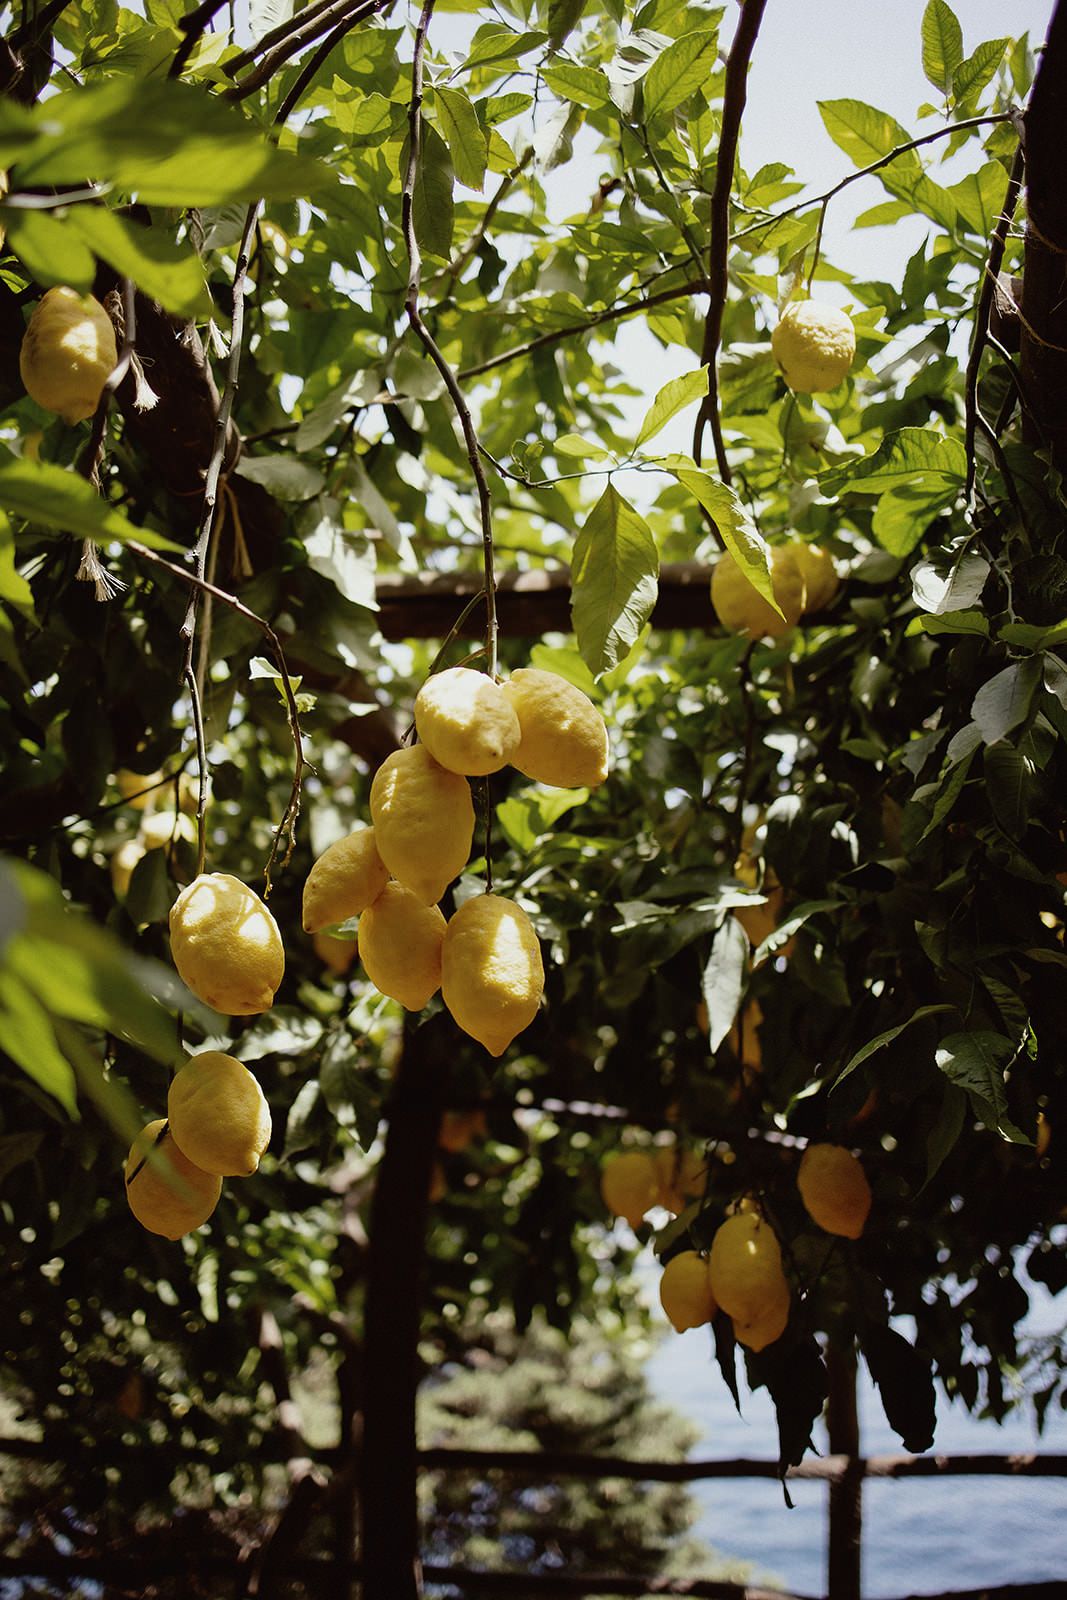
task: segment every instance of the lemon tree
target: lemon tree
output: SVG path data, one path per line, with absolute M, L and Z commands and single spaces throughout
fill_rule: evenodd
M 1028 1395 L 1042 1418 L 1061 1400 L 1067 1355 L 1023 1332 L 1035 1285 L 1063 1289 L 1065 831 L 1067 564 L 1062 549 L 1067 327 L 1047 268 L 1067 247 L 1059 108 L 1067 88 L 1063 26 L 985 41 L 942 0 L 899 24 L 929 80 L 928 104 L 896 115 L 853 98 L 821 101 L 818 115 L 843 167 L 833 195 L 812 193 L 803 150 L 756 168 L 735 89 L 782 23 L 774 5 L 500 6 L 464 14 L 253 6 L 249 33 L 151 0 L 136 10 L 50 7 L 11 26 L 13 84 L 2 110 L 0 452 L 0 1241 L 21 1289 L 3 1314 L 4 1389 L 93 1447 L 118 1416 L 143 1443 L 178 1438 L 200 1450 L 211 1491 L 118 1466 L 96 1525 L 69 1456 L 63 1488 L 91 1554 L 131 1518 L 175 1528 L 195 1503 L 225 1549 L 264 1536 L 275 1510 L 254 1463 L 275 1429 L 270 1351 L 352 1400 L 352 1347 L 366 1360 L 368 1600 L 409 1593 L 375 1540 L 412 1498 L 408 1426 L 382 1414 L 398 1373 L 462 1360 L 498 1313 L 518 1330 L 641 1323 L 630 1266 L 647 1244 L 672 1284 L 735 1239 L 759 1241 L 762 1293 L 715 1292 L 710 1318 L 724 1384 L 766 1386 L 776 1406 L 783 1468 L 806 1452 L 835 1350 L 859 1350 L 906 1449 L 929 1447 L 935 1387 L 994 1418 Z M 190 1064 L 233 1060 L 195 1117 L 255 1172 L 181 1176 Z M 863 196 L 856 233 L 884 229 L 877 268 L 843 266 L 840 189 Z M 125 1184 L 126 1152 L 148 1124 L 154 1156 Z M 635 325 L 653 354 L 635 371 L 624 353 Z

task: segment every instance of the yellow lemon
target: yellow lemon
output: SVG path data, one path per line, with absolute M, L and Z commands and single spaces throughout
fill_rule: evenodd
M 1036 1125 L 1035 1152 L 1038 1159 L 1042 1159 L 1047 1153 L 1051 1143 L 1052 1132 L 1050 1123 L 1044 1112 L 1038 1112 Z
M 805 591 L 803 575 L 792 553 L 786 546 L 771 549 L 770 558 L 772 591 L 783 615 L 779 615 L 765 598 L 757 591 L 729 552 L 722 554 L 716 562 L 711 581 L 711 599 L 720 623 L 729 631 L 747 634 L 752 640 L 764 636 L 778 638 L 798 621 L 804 609 Z
M 318 932 L 313 937 L 312 942 L 313 948 L 320 961 L 337 976 L 343 976 L 351 966 L 357 953 L 356 940 L 339 938 L 326 932 Z
M 138 837 L 144 849 L 169 848 L 180 840 L 195 842 L 197 835 L 195 821 L 183 813 L 169 809 L 150 812 L 144 816 L 139 829 Z
M 419 738 L 439 764 L 455 774 L 479 776 L 498 771 L 511 759 L 521 739 L 518 718 L 500 686 L 487 674 L 459 666 L 430 676 L 419 690 L 414 709 L 416 728 Z
M 849 316 L 839 308 L 812 300 L 791 302 L 785 309 L 771 337 L 772 351 L 787 385 L 795 392 L 806 394 L 826 392 L 835 389 L 850 372 L 856 353 L 855 328 Z
M 517 669 L 501 688 L 516 713 L 522 738 L 510 761 L 518 770 L 535 781 L 563 788 L 596 787 L 606 779 L 610 765 L 607 730 L 602 716 L 586 694 L 557 674 L 533 668 Z
M 544 974 L 539 942 L 529 919 L 520 907 L 499 896 L 484 893 L 467 900 L 448 922 L 443 946 L 442 999 L 456 1023 L 495 1056 L 501 1055 L 517 1034 L 535 1018 L 544 985 Z
M 9 178 L 6 171 L 0 171 L 0 195 L 6 195 L 9 191 Z M 0 250 L 2 250 L 6 239 L 6 231 L 3 225 L 0 223 Z
M 363 826 L 329 846 L 313 865 L 304 886 L 302 916 L 304 931 L 313 934 L 360 914 L 375 900 L 385 887 L 389 874 L 378 852 L 373 828 Z
M 167 1112 L 174 1140 L 183 1153 L 203 1171 L 224 1176 L 246 1176 L 255 1172 L 270 1139 L 272 1124 L 268 1102 L 256 1078 L 241 1061 L 220 1051 L 204 1051 L 192 1057 L 173 1077 L 168 1096 Z
M 809 1145 L 802 1158 L 796 1179 L 803 1203 L 810 1217 L 825 1231 L 835 1235 L 856 1239 L 862 1234 L 872 1203 L 870 1186 L 860 1161 L 847 1148 L 829 1143 Z
M 241 881 L 227 874 L 213 873 L 199 876 L 181 892 L 170 912 L 171 954 L 180 977 L 196 997 L 224 1015 L 252 1015 L 269 1009 L 284 973 L 284 949 L 276 921 L 263 901 Z
M 115 774 L 115 782 L 122 796 L 133 809 L 144 810 L 151 807 L 157 797 L 157 786 L 162 784 L 164 775 L 160 770 L 146 775 L 137 773 L 127 769 L 120 769 Z
M 118 361 L 114 328 L 103 306 L 92 295 L 83 295 L 65 285 L 49 288 L 35 308 L 23 337 L 20 353 L 20 372 L 28 394 L 43 408 L 57 413 L 70 425 L 94 415 L 106 381 Z
M 734 1334 L 738 1341 L 754 1352 L 758 1352 L 781 1337 L 788 1322 L 791 1302 L 788 1286 L 784 1284 L 777 1297 L 771 1301 L 757 1317 L 747 1322 L 733 1321 Z
M 796 539 L 787 547 L 801 571 L 805 586 L 804 612 L 816 612 L 828 605 L 837 593 L 840 583 L 832 556 L 821 547 Z
M 112 887 L 117 898 L 124 899 L 127 893 L 134 869 L 146 853 L 144 846 L 137 839 L 128 839 L 121 844 L 111 857 L 110 868 Z
M 380 992 L 396 1000 L 408 1010 L 421 1010 L 442 984 L 442 947 L 446 930 L 445 918 L 437 906 L 429 906 L 399 883 L 390 882 L 361 917 L 359 927 L 359 954 L 367 975 Z
M 711 1288 L 717 1302 L 734 1320 L 745 1324 L 754 1322 L 777 1303 L 787 1286 L 782 1267 L 780 1248 L 772 1227 L 756 1210 L 744 1210 L 727 1217 L 716 1232 L 710 1252 L 709 1265 Z
M 370 795 L 370 807 L 378 853 L 391 875 L 428 905 L 435 905 L 469 859 L 474 826 L 474 809 L 466 779 L 442 767 L 422 744 L 396 751 L 385 760 L 374 777 Z
M 452 1153 L 457 1153 L 467 1148 L 474 1139 L 484 1137 L 487 1131 L 485 1112 L 478 1110 L 471 1111 L 446 1111 L 443 1116 L 438 1136 L 438 1147 Z
M 127 1201 L 134 1216 L 148 1230 L 174 1240 L 201 1226 L 213 1212 L 221 1194 L 221 1177 L 205 1172 L 188 1159 L 169 1132 L 157 1143 L 157 1138 L 166 1126 L 164 1119 L 156 1119 L 144 1128 L 130 1149 L 124 1169 Z M 156 1159 L 147 1159 L 151 1151 Z
M 655 1160 L 659 1184 L 659 1203 L 675 1215 L 680 1214 L 690 1202 L 703 1196 L 708 1172 L 708 1161 L 703 1153 L 675 1146 L 661 1148 L 656 1151 Z
M 653 1155 L 644 1151 L 626 1151 L 609 1157 L 602 1171 L 600 1187 L 604 1204 L 612 1214 L 624 1218 L 634 1229 L 640 1225 L 646 1213 L 659 1201 L 659 1176 Z
M 707 1260 L 693 1251 L 683 1251 L 671 1258 L 664 1268 L 659 1285 L 660 1303 L 677 1333 L 710 1323 L 715 1315 L 717 1307 L 711 1288 Z

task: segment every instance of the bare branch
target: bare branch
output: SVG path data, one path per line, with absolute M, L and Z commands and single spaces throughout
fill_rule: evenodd
M 393 0 L 334 0 L 331 5 L 315 12 L 307 21 L 309 13 L 300 13 L 295 25 L 286 31 L 289 35 L 265 53 L 256 67 L 224 93 L 223 98 L 237 102 L 254 93 L 266 83 L 285 62 L 324 35 L 339 27 L 343 33 L 360 21 L 388 8 Z
M 228 0 L 201 0 L 201 4 L 178 20 L 178 26 L 184 37 L 172 61 L 168 74 L 171 79 L 178 78 L 214 17 L 226 4 Z
M 1025 165 L 1024 148 L 1020 141 L 1014 156 L 1003 207 L 991 237 L 989 252 L 975 314 L 973 337 L 966 370 L 965 391 L 965 444 L 967 463 L 965 506 L 969 512 L 973 510 L 976 467 L 975 443 L 978 424 L 978 383 L 982 357 L 989 334 L 989 321 L 1007 237 L 1019 201 Z

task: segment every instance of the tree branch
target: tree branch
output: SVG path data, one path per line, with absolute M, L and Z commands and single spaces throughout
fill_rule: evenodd
M 1032 400 L 1032 410 L 1024 418 L 1024 439 L 1033 446 L 1040 446 L 1042 433 L 1051 445 L 1053 461 L 1062 473 L 1067 463 L 1067 298 L 1064 291 L 1067 262 L 1067 149 L 1063 135 L 1063 108 L 1067 94 L 1067 4 L 1060 0 L 1053 13 L 1024 120 L 1027 169 L 1027 213 L 1021 320 L 1020 370 L 1025 387 Z
M 295 26 L 288 28 L 288 36 L 266 52 L 257 67 L 223 93 L 222 98 L 237 102 L 254 93 L 267 82 L 284 63 L 304 48 L 338 27 L 344 32 L 361 21 L 387 8 L 391 0 L 334 0 L 332 4 L 320 10 L 313 8 L 315 13 L 308 21 L 308 13 L 300 13 Z
M 710 240 L 708 257 L 709 305 L 705 326 L 701 362 L 709 367 L 709 391 L 702 401 L 695 424 L 693 458 L 700 464 L 705 426 L 710 422 L 718 468 L 724 484 L 730 485 L 731 473 L 723 440 L 718 391 L 717 358 L 728 291 L 729 213 L 741 121 L 747 97 L 747 77 L 749 65 L 767 0 L 744 0 L 736 32 L 727 58 L 721 130 L 711 208 Z
M 201 0 L 201 4 L 179 19 L 178 26 L 184 37 L 172 61 L 168 74 L 170 78 L 178 78 L 214 17 L 226 4 L 228 0 Z
M 989 321 L 1007 237 L 1018 204 L 1024 172 L 1024 147 L 1020 141 L 1014 156 L 1003 206 L 991 237 L 989 251 L 975 313 L 974 328 L 965 377 L 965 443 L 967 466 L 965 490 L 965 506 L 968 512 L 973 512 L 976 465 L 975 445 L 978 422 L 978 384 L 982 357 L 989 334 Z

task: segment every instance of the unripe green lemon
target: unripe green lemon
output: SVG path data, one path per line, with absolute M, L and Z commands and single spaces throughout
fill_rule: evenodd
M 470 789 L 466 779 L 442 767 L 423 744 L 394 751 L 382 764 L 374 778 L 370 795 L 370 807 L 378 852 L 389 873 L 427 905 L 436 905 L 469 858 L 475 818 Z
M 683 1251 L 671 1258 L 664 1268 L 659 1285 L 660 1303 L 677 1333 L 710 1323 L 718 1309 L 711 1288 L 707 1260 L 693 1251 Z
M 164 1118 L 148 1123 L 129 1150 L 124 1169 L 127 1201 L 134 1216 L 148 1230 L 173 1241 L 201 1226 L 213 1212 L 221 1194 L 221 1177 L 200 1170 L 181 1150 L 168 1130 L 157 1144 L 157 1139 L 166 1126 Z
M 608 1157 L 601 1175 L 600 1190 L 605 1205 L 612 1214 L 624 1218 L 634 1229 L 640 1225 L 645 1215 L 659 1200 L 659 1175 L 654 1157 L 646 1151 L 625 1151 Z
M 231 1016 L 256 1014 L 269 1009 L 284 973 L 284 949 L 275 919 L 263 901 L 241 881 L 227 874 L 213 873 L 199 876 L 180 893 L 170 912 L 171 954 L 180 977 L 195 996 L 220 1013 Z
M 838 1236 L 856 1239 L 862 1234 L 872 1203 L 870 1186 L 860 1161 L 848 1150 L 838 1145 L 824 1143 L 809 1146 L 803 1156 L 798 1170 L 797 1181 L 802 1201 L 809 1215 L 825 1231 Z
M 780 1248 L 772 1227 L 756 1210 L 744 1210 L 727 1217 L 714 1236 L 709 1261 L 711 1287 L 717 1302 L 734 1320 L 746 1324 L 755 1322 L 780 1300 L 783 1289 L 788 1290 L 782 1267 Z
M 380 895 L 390 876 L 378 852 L 373 828 L 363 826 L 329 846 L 312 866 L 303 890 L 302 917 L 304 931 L 314 934 L 360 914 Z
M 32 314 L 20 348 L 20 372 L 28 394 L 43 408 L 57 413 L 70 425 L 88 418 L 95 414 L 106 381 L 118 361 L 114 328 L 103 306 L 94 298 L 62 285 L 48 289 Z
M 772 549 L 770 556 L 772 590 L 783 615 L 779 615 L 770 604 L 754 587 L 729 552 L 722 554 L 716 562 L 711 581 L 711 599 L 720 623 L 731 632 L 744 633 L 754 640 L 763 636 L 778 638 L 798 621 L 804 609 L 805 587 L 802 573 L 789 547 L 777 546 Z
M 557 674 L 534 668 L 520 668 L 501 686 L 517 717 L 522 737 L 510 760 L 519 771 L 538 782 L 563 788 L 596 787 L 607 778 L 609 767 L 608 733 L 602 716 L 588 696 Z
M 446 930 L 445 918 L 437 906 L 428 906 L 409 890 L 391 881 L 361 916 L 359 926 L 359 955 L 368 976 L 380 992 L 396 1000 L 408 1010 L 421 1010 L 442 984 L 442 947 Z
M 203 1051 L 191 1058 L 174 1076 L 169 1089 L 167 1110 L 173 1138 L 184 1154 L 205 1172 L 226 1176 L 246 1176 L 255 1172 L 271 1137 L 271 1117 L 267 1100 L 256 1078 L 240 1060 L 218 1051 Z
M 518 718 L 500 686 L 487 674 L 459 666 L 430 676 L 419 690 L 414 707 L 417 734 L 438 764 L 459 775 L 482 776 L 498 771 L 511 759 L 521 740 Z
M 850 372 L 856 353 L 855 328 L 849 316 L 839 308 L 813 300 L 791 302 L 785 309 L 771 337 L 772 351 L 787 385 L 795 392 L 805 394 L 821 393 L 835 389 Z
M 469 898 L 450 918 L 444 937 L 442 968 L 442 1000 L 461 1029 L 480 1042 L 493 1056 L 500 1056 L 517 1034 L 535 1018 L 544 985 L 544 971 L 538 939 L 526 913 L 511 901 L 490 893 Z

